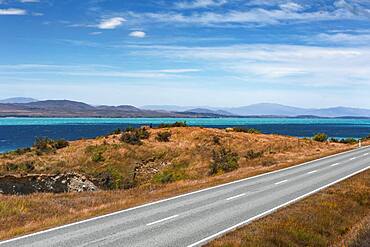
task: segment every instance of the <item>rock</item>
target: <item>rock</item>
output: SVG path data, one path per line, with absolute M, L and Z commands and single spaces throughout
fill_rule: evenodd
M 65 173 L 67 174 L 51 175 L 47 175 L 43 174 L 39 175 L 33 175 L 17 176 L 9 175 L 0 177 L 0 193 L 5 194 L 23 195 L 27 194 L 36 193 L 55 193 L 72 192 L 93 191 L 97 191 L 98 187 L 91 181 L 85 176 L 75 173 Z

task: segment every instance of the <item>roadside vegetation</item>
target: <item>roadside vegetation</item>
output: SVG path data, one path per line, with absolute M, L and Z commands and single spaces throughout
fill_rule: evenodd
M 342 182 L 286 208 L 280 210 L 272 215 L 265 217 L 226 235 L 214 241 L 207 245 L 209 247 L 233 247 L 241 246 L 245 247 L 264 246 L 268 247 L 279 246 L 310 246 L 314 247 L 339 246 L 358 246 L 365 247 L 370 235 L 370 171 L 367 171 L 354 177 Z
M 37 141 L 32 148 L 19 152 L 11 152 L 0 155 L 0 177 L 4 175 L 39 174 L 56 174 L 74 172 L 93 179 L 94 183 L 98 185 L 100 191 L 94 192 L 55 194 L 36 194 L 19 197 L 0 195 L 0 239 L 53 226 L 120 209 L 178 194 L 275 170 L 353 148 L 357 145 L 326 142 L 318 142 L 308 139 L 301 139 L 287 136 L 258 134 L 241 131 L 227 131 L 223 129 L 215 129 L 196 127 L 186 127 L 181 123 L 159 127 L 129 128 L 117 131 L 109 135 L 92 139 L 73 141 L 66 143 L 42 139 Z

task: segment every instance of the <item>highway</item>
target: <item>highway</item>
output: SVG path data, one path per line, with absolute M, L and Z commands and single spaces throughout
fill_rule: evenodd
M 295 202 L 354 175 L 369 169 L 370 165 L 370 147 L 362 148 L 284 169 L 233 182 L 170 198 L 87 220 L 0 242 L 0 247 L 11 246 L 82 246 L 143 246 L 147 247 L 156 246 L 200 246 L 219 236 Z

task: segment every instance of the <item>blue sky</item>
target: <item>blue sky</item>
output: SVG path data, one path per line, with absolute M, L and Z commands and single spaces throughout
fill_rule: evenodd
M 136 0 L 0 0 L 0 98 L 26 96 L 42 99 L 67 99 L 83 101 L 93 104 L 132 104 L 138 106 L 151 104 L 204 105 L 213 106 L 238 106 L 261 102 L 269 102 L 308 107 L 324 107 L 341 105 L 370 108 L 370 0 L 295 0 Z

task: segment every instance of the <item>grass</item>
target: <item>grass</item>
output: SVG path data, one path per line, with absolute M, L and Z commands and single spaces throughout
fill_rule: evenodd
M 322 191 L 304 200 L 279 211 L 274 214 L 261 219 L 251 224 L 241 228 L 214 241 L 207 245 L 208 247 L 259 246 L 311 246 L 315 247 L 326 246 L 346 246 L 353 245 L 360 240 L 362 230 L 370 223 L 370 171 L 365 172 Z
M 68 146 L 39 156 L 34 149 L 21 154 L 15 153 L 0 155 L 0 175 L 25 173 L 23 167 L 15 169 L 7 169 L 8 164 L 33 164 L 32 173 L 37 174 L 67 172 L 73 171 L 93 177 L 105 184 L 104 188 L 116 190 L 104 190 L 92 193 L 36 194 L 25 196 L 8 196 L 0 195 L 0 239 L 4 239 L 95 216 L 180 194 L 290 166 L 324 156 L 353 148 L 353 145 L 334 143 L 324 143 L 284 136 L 274 135 L 253 134 L 240 132 L 228 132 L 224 130 L 193 127 L 171 127 L 171 137 L 168 142 L 158 142 L 155 137 L 164 130 L 159 128 L 148 129 L 148 139 L 142 139 L 142 145 L 133 145 L 120 141 L 121 133 L 93 139 L 70 142 Z M 238 169 L 230 172 L 220 172 L 215 176 L 209 176 L 209 167 L 212 161 L 212 151 L 224 146 L 240 157 L 238 161 Z

